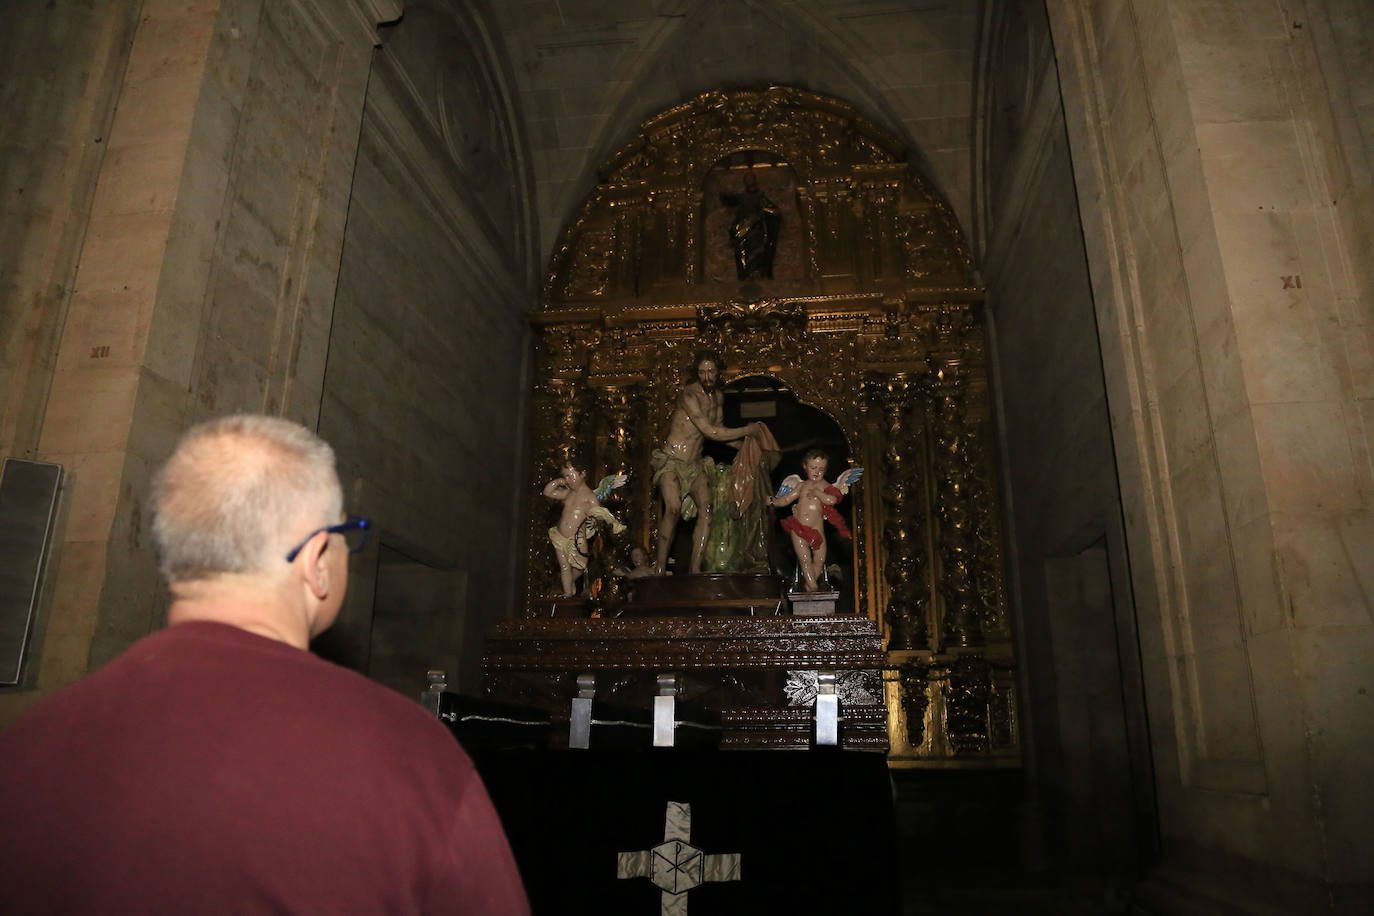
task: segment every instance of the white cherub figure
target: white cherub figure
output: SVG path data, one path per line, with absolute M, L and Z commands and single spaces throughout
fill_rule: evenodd
M 600 523 L 609 524 L 614 535 L 622 532 L 627 528 L 599 503 L 612 491 L 628 482 L 625 474 L 615 474 L 604 477 L 594 492 L 586 483 L 585 469 L 570 460 L 562 466 L 562 476 L 550 480 L 542 492 L 546 498 L 564 503 L 559 525 L 549 528 L 548 534 L 558 560 L 564 598 L 576 595 L 576 582 L 586 570 L 589 552 L 588 543 L 598 532 Z

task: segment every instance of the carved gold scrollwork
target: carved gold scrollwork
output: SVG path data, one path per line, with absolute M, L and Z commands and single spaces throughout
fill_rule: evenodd
M 991 689 L 990 666 L 980 654 L 961 655 L 953 662 L 945 689 L 946 707 L 946 731 L 951 748 L 958 754 L 977 755 L 987 753 L 990 747 L 988 702 Z
M 569 299 L 604 296 L 610 287 L 611 264 L 613 251 L 614 231 L 607 229 L 587 230 L 585 237 L 588 243 L 578 249 L 569 268 L 563 295 Z
M 993 751 L 1014 749 L 1019 746 L 1019 731 L 1017 723 L 1017 690 L 1015 669 L 1009 662 L 991 665 L 991 675 L 989 705 L 989 732 L 991 747 Z
M 807 325 L 807 311 L 798 303 L 786 303 L 775 300 L 751 300 L 733 299 L 723 304 L 705 304 L 698 310 L 701 338 L 723 349 L 729 348 L 742 352 L 767 353 L 778 361 L 790 362 L 799 355 Z
M 930 685 L 930 663 L 919 660 L 912 660 L 900 666 L 898 673 L 901 692 L 903 713 L 906 725 L 906 738 L 909 745 L 914 748 L 919 748 L 925 743 L 925 717 L 930 701 L 927 691 Z

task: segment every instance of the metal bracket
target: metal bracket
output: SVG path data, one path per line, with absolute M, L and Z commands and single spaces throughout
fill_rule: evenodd
M 569 740 L 569 749 L 589 749 L 592 708 L 595 691 L 595 673 L 584 673 L 577 676 L 578 694 L 571 701 Z
M 674 747 L 675 701 L 679 687 L 677 674 L 661 674 L 657 676 L 658 695 L 654 697 L 653 720 L 653 747 Z
M 446 672 L 441 669 L 429 669 L 427 673 L 427 687 L 421 694 L 420 700 L 423 706 L 433 715 L 437 718 L 441 718 L 441 711 L 442 695 L 447 689 L 447 683 Z
M 815 742 L 817 746 L 838 746 L 838 722 L 839 700 L 836 690 L 837 674 L 833 671 L 818 671 L 817 693 L 815 704 L 815 719 L 816 725 Z

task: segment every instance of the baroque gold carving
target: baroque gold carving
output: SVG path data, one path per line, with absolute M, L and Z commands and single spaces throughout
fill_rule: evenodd
M 735 155 L 757 151 L 768 159 L 767 168 L 785 168 L 796 175 L 796 204 L 781 232 L 801 242 L 803 289 L 857 289 L 859 284 L 883 283 L 895 289 L 935 283 L 959 286 L 971 280 L 972 264 L 963 235 L 947 204 L 906 164 L 900 142 L 839 100 L 787 87 L 707 92 L 644 123 L 637 138 L 619 151 L 600 172 L 601 180 L 557 244 L 543 290 L 547 308 L 577 301 L 638 298 L 656 289 L 675 290 L 684 298 L 723 281 L 707 279 L 703 267 L 706 250 L 726 244 L 724 237 L 703 237 L 708 210 L 719 204 L 704 201 L 702 192 L 709 174 Z
M 982 655 L 962 655 L 955 659 L 944 689 L 947 708 L 947 732 L 951 747 L 957 754 L 976 755 L 987 753 L 990 747 L 988 701 L 991 690 L 990 668 Z
M 1018 755 L 1014 655 L 1007 615 L 981 301 L 961 232 L 948 207 L 908 166 L 896 140 L 835 100 L 797 90 L 774 88 L 705 93 L 643 124 L 636 139 L 612 157 L 552 256 L 540 311 L 534 315 L 536 374 L 531 492 L 553 471 L 547 465 L 575 449 L 590 462 L 592 476 L 628 471 L 629 484 L 608 497 L 613 512 L 630 526 L 619 539 L 604 538 L 589 574 L 600 598 L 614 598 L 622 584 L 610 574 L 634 546 L 648 546 L 657 521 L 648 454 L 661 438 L 695 350 L 720 350 L 729 368 L 722 382 L 753 375 L 770 377 L 835 420 L 867 474 L 853 495 L 854 607 L 878 623 L 888 638 L 890 736 L 897 766 Z M 727 158 L 753 149 L 794 171 L 797 181 L 794 222 L 782 230 L 803 233 L 804 279 L 726 283 L 703 278 L 703 246 L 728 242 L 702 235 L 708 208 L 703 181 Z M 546 551 L 547 505 L 530 500 L 528 596 L 547 595 L 557 580 Z
M 930 663 L 920 660 L 911 660 L 899 667 L 899 682 L 901 691 L 903 712 L 906 725 L 906 738 L 909 745 L 919 749 L 925 742 L 925 719 L 930 700 L 927 692 L 930 685 Z

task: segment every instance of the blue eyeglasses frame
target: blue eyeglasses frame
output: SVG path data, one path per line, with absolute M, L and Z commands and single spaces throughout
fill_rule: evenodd
M 295 547 L 284 556 L 288 563 L 293 562 L 299 553 L 309 542 L 312 538 L 322 532 L 331 534 L 336 533 L 343 533 L 354 530 L 362 531 L 363 535 L 357 544 L 349 548 L 349 554 L 355 554 L 364 548 L 368 539 L 372 525 L 371 521 L 365 518 L 357 516 L 349 516 L 346 521 L 337 525 L 322 527 L 312 532 Z

